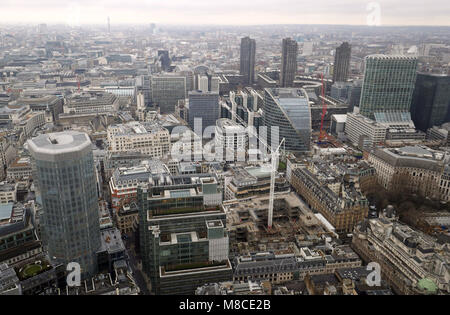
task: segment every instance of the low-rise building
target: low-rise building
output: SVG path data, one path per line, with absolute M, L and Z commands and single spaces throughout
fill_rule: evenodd
M 249 198 L 247 197 L 266 194 L 270 192 L 271 165 L 264 165 L 262 166 L 247 166 L 249 167 L 238 166 L 232 167 L 232 177 L 225 179 L 225 200 Z M 277 174 L 275 182 L 275 192 L 286 192 L 290 191 L 290 187 L 286 179 L 279 174 Z
M 352 231 L 355 224 L 361 221 L 367 216 L 368 210 L 368 201 L 359 188 L 359 174 L 352 176 L 351 171 L 347 168 L 327 163 L 321 159 L 317 159 L 308 163 L 293 170 L 291 176 L 291 184 L 297 192 L 308 204 L 312 209 L 317 211 L 335 228 L 337 233 L 348 233 Z
M 423 146 L 407 146 L 399 148 L 377 148 L 368 155 L 368 160 L 373 166 L 376 171 L 377 180 L 379 184 L 388 190 L 400 190 L 407 193 L 416 193 L 434 199 L 438 199 L 450 201 L 450 169 L 448 165 L 449 157 L 445 152 L 433 150 Z
M 75 94 L 71 97 L 67 99 L 64 105 L 64 113 L 69 114 L 85 114 L 89 113 L 104 114 L 113 112 L 117 112 L 119 108 L 119 98 L 115 95 L 111 93 L 95 92 L 84 92 L 80 94 Z
M 33 178 L 32 177 L 32 166 L 31 161 L 29 157 L 18 157 L 11 163 L 7 169 L 7 179 L 10 180 L 25 180 Z
M 151 158 L 160 158 L 169 153 L 170 151 L 170 136 L 168 130 L 156 124 L 151 123 L 130 122 L 126 124 L 114 125 L 109 126 L 107 131 L 108 147 L 108 151 L 114 153 L 136 151 L 147 155 Z
M 385 210 L 378 218 L 365 220 L 356 226 L 353 235 L 352 246 L 365 262 L 377 262 L 381 267 L 382 276 L 390 285 L 397 294 L 450 294 L 450 247 L 446 244 L 440 244 L 434 238 L 416 230 L 400 222 L 393 212 Z

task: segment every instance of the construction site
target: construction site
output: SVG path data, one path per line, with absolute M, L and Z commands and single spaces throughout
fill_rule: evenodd
M 277 194 L 274 196 L 273 209 L 272 226 L 269 228 L 268 222 L 269 218 L 269 208 L 270 196 L 265 196 L 240 200 L 232 200 L 224 203 L 224 208 L 227 215 L 227 227 L 229 232 L 230 244 L 233 244 L 230 250 L 236 255 L 244 255 L 252 252 L 267 251 L 272 251 L 281 254 L 295 253 L 299 245 L 305 246 L 312 245 L 322 242 L 324 238 L 336 236 L 333 227 L 319 214 L 314 214 L 295 192 Z

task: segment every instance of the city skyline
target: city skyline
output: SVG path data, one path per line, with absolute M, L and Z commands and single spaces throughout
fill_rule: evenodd
M 319 0 L 314 2 L 285 0 L 274 3 L 263 0 L 255 0 L 242 3 L 236 0 L 232 0 L 225 3 L 213 3 L 203 0 L 197 0 L 188 4 L 181 0 L 172 0 L 162 3 L 152 0 L 139 1 L 131 0 L 125 5 L 120 1 L 97 1 L 93 4 L 87 0 L 67 1 L 44 0 L 37 3 L 26 0 L 13 1 L 5 0 L 0 5 L 2 23 L 43 23 L 76 25 L 91 24 L 106 24 L 109 16 L 112 24 L 145 24 L 152 23 L 180 25 L 261 25 L 284 24 L 351 25 L 406 26 L 450 26 L 446 14 L 450 9 L 445 1 L 429 6 L 424 7 L 421 1 L 388 0 L 371 1 L 347 0 L 338 4 L 328 0 Z

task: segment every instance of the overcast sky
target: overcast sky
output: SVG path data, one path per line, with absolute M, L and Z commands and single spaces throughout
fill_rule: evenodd
M 74 25 L 83 24 L 104 24 L 109 16 L 112 24 L 135 23 L 188 24 L 222 24 L 227 25 L 272 24 L 342 24 L 367 25 L 369 21 L 376 21 L 380 25 L 450 25 L 450 0 L 380 0 L 376 1 L 368 0 L 227 0 L 0 0 L 0 23 L 65 23 Z

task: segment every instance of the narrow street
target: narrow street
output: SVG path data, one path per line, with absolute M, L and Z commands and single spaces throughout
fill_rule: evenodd
M 149 288 L 150 284 L 149 283 L 147 287 L 147 282 L 145 277 L 139 267 L 140 264 L 138 259 L 136 258 L 136 254 L 134 249 L 134 245 L 132 244 L 132 240 L 129 239 L 125 240 L 124 241 L 129 259 L 129 264 L 133 272 L 133 276 L 141 292 L 139 293 L 142 295 L 149 295 L 151 294 L 149 290 Z

